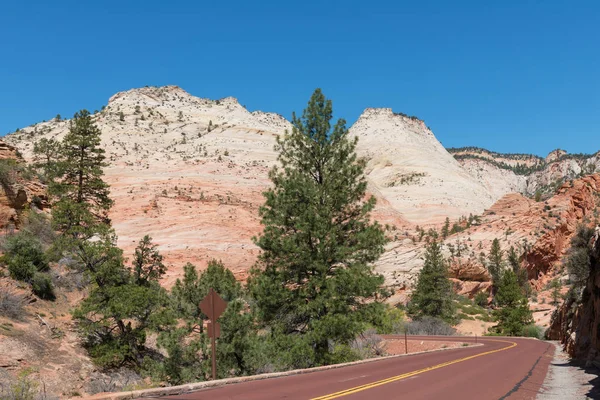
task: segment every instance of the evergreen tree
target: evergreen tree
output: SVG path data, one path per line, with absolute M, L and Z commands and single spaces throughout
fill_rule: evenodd
M 584 225 L 579 225 L 577 228 L 576 233 L 571 240 L 571 246 L 567 253 L 567 256 L 565 260 L 565 265 L 569 274 L 569 278 L 573 285 L 574 290 L 579 291 L 584 287 L 590 274 L 591 261 L 590 254 L 590 242 L 595 230 Z
M 487 267 L 489 272 L 492 279 L 492 285 L 497 286 L 501 278 L 502 273 L 504 269 L 503 252 L 500 247 L 499 241 L 497 238 L 493 240 L 491 249 L 488 258 Z
M 293 117 L 293 130 L 277 141 L 281 166 L 270 171 L 273 188 L 265 192 L 266 202 L 260 210 L 264 232 L 255 242 L 262 250 L 257 266 L 252 270 L 249 285 L 259 319 L 271 328 L 272 335 L 285 334 L 290 344 L 294 333 L 302 359 L 317 364 L 328 362 L 330 343 L 347 343 L 365 328 L 365 323 L 373 319 L 373 313 L 383 312 L 383 305 L 376 301 L 382 294 L 383 276 L 373 273 L 373 264 L 383 252 L 387 240 L 380 225 L 370 221 L 370 212 L 375 204 L 374 196 L 364 201 L 367 185 L 364 175 L 364 162 L 358 160 L 355 151 L 357 139 L 350 139 L 343 119 L 331 128 L 332 104 L 317 88 L 301 118 Z
M 149 235 L 145 235 L 136 248 L 133 263 L 133 273 L 134 279 L 137 284 L 144 284 L 149 282 L 158 280 L 166 271 L 166 268 L 162 261 L 163 259 L 158 250 L 158 246 L 152 243 L 152 239 Z
M 499 282 L 495 300 L 498 308 L 492 312 L 498 323 L 496 327 L 497 332 L 504 335 L 513 336 L 521 335 L 525 326 L 533 323 L 533 317 L 528 305 L 527 299 L 523 294 L 518 284 L 516 274 L 510 269 L 503 273 Z
M 60 147 L 60 160 L 57 165 L 57 177 L 49 186 L 49 193 L 58 198 L 52 209 L 53 223 L 57 229 L 68 236 L 76 238 L 89 238 L 95 235 L 94 226 L 108 223 L 107 213 L 112 204 L 109 194 L 108 186 L 102 179 L 103 172 L 102 168 L 106 166 L 104 152 L 100 145 L 100 131 L 93 122 L 91 116 L 86 109 L 76 113 L 70 124 L 70 128 Z
M 528 280 L 528 273 L 526 269 L 521 267 L 518 254 L 517 253 L 513 246 L 511 246 L 508 252 L 507 260 L 510 267 L 516 275 L 518 284 L 521 288 L 524 295 L 529 296 L 531 292 L 531 287 Z
M 442 228 L 441 233 L 443 239 L 447 238 L 449 234 L 450 225 L 450 221 L 448 217 L 446 217 L 445 222 Z
M 57 163 L 61 154 L 61 143 L 53 139 L 42 138 L 34 144 L 33 150 L 34 156 L 34 166 L 41 169 L 44 175 L 44 179 L 48 181 L 52 180 L 56 175 L 57 171 L 56 172 Z
M 448 322 L 452 322 L 455 316 L 454 297 L 452 283 L 448 276 L 448 268 L 447 263 L 442 254 L 440 245 L 435 241 L 433 241 L 426 246 L 425 260 L 424 265 L 420 272 L 417 283 L 411 298 L 408 311 L 411 316 L 418 318 L 426 316 L 438 318 L 442 319 Z
M 220 261 L 211 260 L 206 270 L 200 276 L 193 265 L 188 263 L 184 268 L 184 278 L 175 282 L 171 296 L 173 307 L 178 317 L 185 322 L 184 326 L 161 333 L 158 340 L 159 345 L 166 350 L 169 356 L 164 362 L 153 366 L 154 372 L 160 379 L 165 379 L 174 384 L 207 379 L 211 371 L 209 346 L 210 340 L 204 329 L 204 323 L 207 319 L 200 309 L 199 304 L 212 287 L 229 304 L 218 321 L 221 326 L 221 334 L 217 341 L 218 377 L 225 377 L 247 373 L 249 368 L 246 358 L 253 335 L 253 325 L 250 314 L 242 311 L 247 307 L 242 298 L 242 289 L 231 271 L 225 268 Z
M 82 241 L 79 248 L 82 255 L 90 257 L 83 262 L 89 267 L 86 271 L 92 279 L 88 295 L 72 313 L 84 338 L 84 344 L 93 360 L 103 368 L 116 368 L 124 366 L 140 368 L 147 354 L 145 346 L 146 337 L 149 330 L 161 331 L 173 325 L 174 321 L 168 307 L 168 298 L 165 290 L 160 287 L 158 281 L 164 272 L 147 275 L 147 280 L 141 281 L 125 267 L 121 250 L 114 245 L 115 238 L 105 235 L 103 239 L 92 242 Z

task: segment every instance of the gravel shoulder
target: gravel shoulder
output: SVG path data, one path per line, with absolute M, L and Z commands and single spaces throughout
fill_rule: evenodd
M 560 343 L 555 341 L 551 341 L 555 346 L 555 353 L 542 387 L 536 399 L 541 400 L 592 399 L 600 399 L 600 370 L 594 367 L 590 368 L 586 368 L 576 363 L 572 362 L 567 354 L 562 351 L 562 347 Z

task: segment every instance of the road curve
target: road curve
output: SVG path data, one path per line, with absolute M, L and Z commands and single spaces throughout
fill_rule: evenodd
M 305 374 L 247 382 L 207 389 L 191 393 L 169 397 L 170 399 L 223 400 L 238 400 L 299 399 L 323 400 L 342 399 L 347 400 L 370 399 L 496 399 L 535 399 L 546 375 L 554 350 L 554 345 L 542 341 L 520 338 L 485 337 L 477 339 L 483 346 L 469 347 L 389 359 L 363 364 Z M 410 339 L 473 342 L 473 338 L 457 337 L 427 337 L 417 336 Z

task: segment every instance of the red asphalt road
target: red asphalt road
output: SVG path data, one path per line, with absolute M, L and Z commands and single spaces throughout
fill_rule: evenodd
M 541 341 L 516 338 L 489 337 L 477 339 L 483 346 L 462 348 L 395 358 L 312 373 L 247 382 L 211 388 L 183 395 L 171 396 L 170 399 L 224 400 L 313 399 L 330 400 L 334 398 L 347 400 L 370 399 L 496 399 L 535 399 L 546 375 L 554 350 L 554 345 Z M 411 339 L 471 342 L 472 338 L 454 337 L 411 337 Z

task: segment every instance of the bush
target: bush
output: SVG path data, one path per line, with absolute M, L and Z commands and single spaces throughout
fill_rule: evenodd
M 353 340 L 350 344 L 349 350 L 355 355 L 357 359 L 366 359 L 384 355 L 385 351 L 382 338 L 377 333 L 374 329 L 370 329 L 359 335 L 355 340 Z M 339 361 L 341 362 L 354 361 L 349 359 L 344 361 Z
M 24 308 L 25 304 L 25 300 L 22 296 L 15 294 L 5 289 L 0 290 L 0 315 L 12 319 L 21 319 L 25 313 Z
M 48 273 L 38 273 L 40 272 L 34 274 L 32 281 L 32 289 L 34 294 L 40 298 L 46 300 L 54 300 L 55 296 L 54 289 L 51 278 Z
M 475 295 L 474 300 L 475 304 L 476 304 L 481 307 L 486 307 L 488 304 L 488 297 L 487 293 L 483 292 L 479 292 Z
M 9 272 L 12 264 L 14 269 L 18 276 L 24 277 L 29 279 L 21 279 L 13 276 L 15 279 L 24 280 L 32 279 L 27 271 L 31 264 L 35 271 L 44 272 L 48 270 L 49 266 L 43 250 L 42 245 L 38 239 L 28 232 L 24 231 L 10 236 L 5 239 L 1 246 L 5 253 L 5 258 L 9 266 Z
M 439 318 L 429 317 L 423 317 L 414 321 L 406 323 L 406 333 L 413 335 L 442 335 L 447 336 L 454 335 L 457 331 L 447 323 Z
M 34 264 L 25 257 L 21 255 L 16 255 L 9 258 L 8 261 L 8 269 L 11 277 L 16 280 L 28 282 L 32 279 L 37 269 Z
M 544 334 L 544 330 L 542 327 L 532 324 L 528 325 L 523 328 L 522 336 L 527 337 L 531 337 L 539 339 L 543 339 Z

